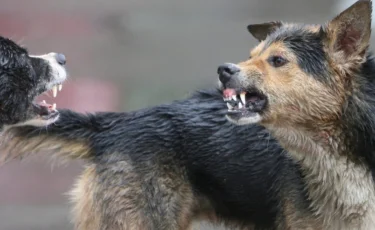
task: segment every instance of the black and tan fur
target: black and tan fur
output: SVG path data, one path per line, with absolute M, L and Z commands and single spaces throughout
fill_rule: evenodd
M 228 100 L 229 105 L 234 108 L 227 115 L 232 122 L 243 125 L 256 123 L 266 127 L 301 167 L 306 190 L 312 213 L 301 218 L 316 219 L 320 221 L 310 225 L 311 229 L 325 229 L 346 230 L 353 229 L 366 230 L 375 229 L 375 185 L 374 181 L 375 161 L 375 59 L 368 51 L 371 29 L 371 1 L 363 0 L 356 3 L 325 25 L 305 25 L 276 22 L 248 26 L 249 31 L 261 42 L 251 52 L 251 58 L 238 64 L 225 64 L 219 68 L 219 72 L 224 94 L 227 99 L 234 95 L 245 93 L 246 105 L 239 106 L 236 101 Z M 291 224 L 293 230 L 293 220 Z
M 285 154 L 283 150 L 264 128 L 258 126 L 246 127 L 239 127 L 228 122 L 225 117 L 226 107 L 223 103 L 220 90 L 207 90 L 196 93 L 187 99 L 130 113 L 98 113 L 94 115 L 85 115 L 66 110 L 59 110 L 59 120 L 47 127 L 36 128 L 29 126 L 8 128 L 3 134 L 1 147 L 4 158 L 12 159 L 36 153 L 52 154 L 74 159 L 78 158 L 87 160 L 87 165 L 85 170 L 71 193 L 74 206 L 74 221 L 76 228 L 81 230 L 168 229 L 189 230 L 193 221 L 206 220 L 214 224 L 222 223 L 234 229 L 276 229 L 286 229 L 290 221 L 302 228 L 306 225 L 306 220 L 299 221 L 303 212 L 296 213 L 295 210 L 307 210 L 307 206 L 301 174 L 298 168 Z
M 249 31 L 262 42 L 253 50 L 251 59 L 236 65 L 228 64 L 219 68 L 220 78 L 224 83 L 224 87 L 246 92 L 247 107 L 239 113 L 232 111 L 228 114 L 220 92 L 216 90 L 199 92 L 184 100 L 128 113 L 109 113 L 81 114 L 67 110 L 59 110 L 59 120 L 45 127 L 25 126 L 7 126 L 1 137 L 0 151 L 4 160 L 24 157 L 28 154 L 41 153 L 76 159 L 86 159 L 87 167 L 71 193 L 74 204 L 74 221 L 77 230 L 134 230 L 153 229 L 182 230 L 189 229 L 193 221 L 204 220 L 242 229 L 344 229 L 373 229 L 374 197 L 373 167 L 375 163 L 373 157 L 373 121 L 374 99 L 373 81 L 375 65 L 371 56 L 366 56 L 370 26 L 370 1 L 361 1 L 325 26 L 276 23 L 249 26 Z M 267 130 L 258 125 L 236 126 L 225 119 L 226 114 L 231 121 L 242 124 L 259 123 L 271 131 L 288 151 L 288 155 L 269 134 Z M 230 102 L 231 106 L 238 106 L 239 98 Z M 283 59 L 271 58 L 280 55 Z
M 0 51 L 0 56 L 4 59 L 12 57 L 12 61 L 0 67 L 2 86 L 1 91 L 10 89 L 11 96 L 2 99 L 15 104 L 22 104 L 24 109 L 18 112 L 21 116 L 12 117 L 14 106 L 3 107 L 0 115 L 11 119 L 3 119 L 3 130 L 0 141 L 1 160 L 4 161 L 36 153 L 75 159 L 85 159 L 87 166 L 70 195 L 74 204 L 73 215 L 76 230 L 139 230 L 152 229 L 183 230 L 191 228 L 193 221 L 206 220 L 214 224 L 221 223 L 236 229 L 287 229 L 293 226 L 303 229 L 316 221 L 314 218 L 308 219 L 304 218 L 309 212 L 301 172 L 295 163 L 285 155 L 284 151 L 265 129 L 259 126 L 239 127 L 228 122 L 225 117 L 226 109 L 219 90 L 207 90 L 199 92 L 184 100 L 128 113 L 111 113 L 81 114 L 67 110 L 55 111 L 48 116 L 41 116 L 27 109 L 37 106 L 33 102 L 34 96 L 60 82 L 67 76 L 62 66 L 41 61 L 47 72 L 39 71 L 36 65 L 29 65 L 29 59 L 35 60 L 28 55 L 27 51 L 7 40 L 15 49 L 9 49 L 8 44 L 3 44 L 5 52 Z M 42 112 L 52 112 L 43 107 Z M 12 89 L 6 86 L 11 83 Z

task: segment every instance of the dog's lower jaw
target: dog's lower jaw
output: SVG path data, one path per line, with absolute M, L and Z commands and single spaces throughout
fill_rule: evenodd
M 256 124 L 261 122 L 262 120 L 262 119 L 261 115 L 257 113 L 253 116 L 249 117 L 243 117 L 237 120 L 236 120 L 232 118 L 228 115 L 226 115 L 227 120 L 237 125 L 243 125 Z
M 30 119 L 23 122 L 18 123 L 11 125 L 4 125 L 2 129 L 2 131 L 5 131 L 13 127 L 29 126 L 40 127 L 46 127 L 56 122 L 59 118 L 59 114 L 58 114 L 52 118 L 48 119 L 44 119 L 36 118 Z
M 59 119 L 59 115 L 57 115 L 52 118 L 46 120 L 40 119 L 32 119 L 19 124 L 16 124 L 16 126 L 29 126 L 42 127 L 47 126 L 54 123 Z

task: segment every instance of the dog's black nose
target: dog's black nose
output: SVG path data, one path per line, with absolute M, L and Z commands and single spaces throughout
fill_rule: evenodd
M 61 53 L 57 53 L 55 56 L 57 62 L 61 65 L 65 65 L 66 63 L 66 59 L 65 55 Z
M 232 63 L 226 63 L 224 64 L 219 66 L 218 68 L 219 80 L 224 84 L 228 82 L 234 74 L 240 72 L 240 68 L 236 65 Z

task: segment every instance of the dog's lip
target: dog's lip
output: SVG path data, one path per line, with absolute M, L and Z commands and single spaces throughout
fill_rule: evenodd
M 59 114 L 60 113 L 56 110 L 53 111 L 45 115 L 39 116 L 44 120 L 48 120 L 56 118 Z
M 48 117 L 52 114 L 57 113 L 55 112 L 59 113 L 58 112 L 56 109 L 56 104 L 50 105 L 52 104 L 48 104 L 44 101 L 40 102 L 33 102 L 33 108 L 35 113 L 41 118 Z
M 55 98 L 57 96 L 58 92 L 60 92 L 61 91 L 63 87 L 62 82 L 57 82 L 59 83 L 55 83 L 49 88 L 48 88 L 46 92 L 50 91 L 52 92 L 52 96 Z
M 34 108 L 35 108 L 38 115 L 37 115 L 39 119 L 45 120 L 49 120 L 54 118 L 59 115 L 59 114 L 58 110 L 54 109 L 51 108 L 51 105 L 47 104 L 43 105 L 40 104 L 42 103 L 36 103 L 38 104 L 33 104 Z

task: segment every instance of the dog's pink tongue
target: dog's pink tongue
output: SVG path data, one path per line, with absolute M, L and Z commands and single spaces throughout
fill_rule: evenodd
M 236 91 L 233 89 L 225 89 L 223 92 L 223 96 L 224 98 L 233 97 L 231 96 L 236 95 Z

